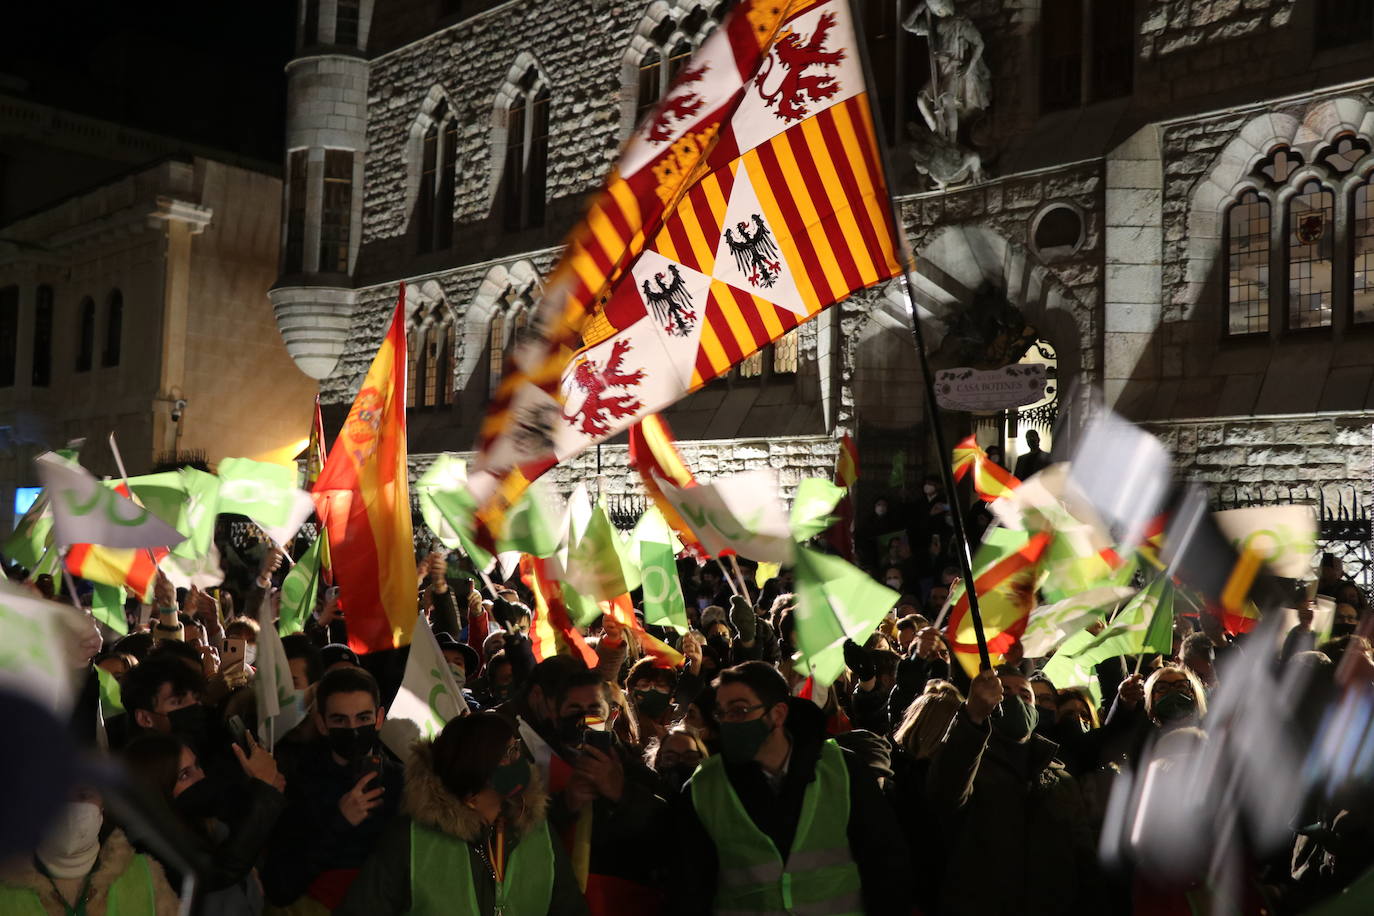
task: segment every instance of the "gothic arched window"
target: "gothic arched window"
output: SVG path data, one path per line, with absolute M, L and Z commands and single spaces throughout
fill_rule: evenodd
M 546 196 L 550 93 L 532 67 L 523 78 L 520 91 L 511 99 L 506 111 L 506 153 L 503 174 L 503 214 L 505 229 L 512 231 L 543 225 Z
M 1286 241 L 1288 264 L 1288 297 L 1287 326 L 1291 329 L 1331 326 L 1333 304 L 1334 194 L 1318 180 L 1305 181 L 1288 203 Z
M 422 137 L 420 158 L 421 168 L 415 211 L 418 249 L 420 253 L 449 249 L 452 241 L 457 139 L 457 119 L 442 101 L 431 115 L 431 120 Z
M 123 303 L 122 292 L 118 289 L 113 289 L 109 295 L 102 362 L 102 367 L 114 367 L 119 365 L 121 357 L 122 343 Z
M 1371 186 L 1371 179 L 1367 179 L 1356 188 L 1352 201 L 1353 277 L 1352 320 L 1358 324 L 1374 322 L 1374 191 Z
M 505 333 L 506 327 L 505 316 L 499 312 L 492 317 L 489 329 L 488 350 L 488 395 L 494 394 L 499 387 L 503 374 L 505 355 Z
M 1226 224 L 1227 290 L 1227 333 L 1235 335 L 1266 332 L 1269 327 L 1270 245 L 1271 212 L 1269 202 L 1252 189 L 1241 195 L 1228 211 Z

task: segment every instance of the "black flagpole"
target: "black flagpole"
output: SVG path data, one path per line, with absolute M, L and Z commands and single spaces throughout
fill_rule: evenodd
M 912 322 L 913 343 L 922 369 L 928 417 L 938 454 L 938 464 L 950 507 L 959 560 L 982 669 L 991 669 L 991 663 L 974 580 L 969 543 L 966 536 L 962 508 L 959 504 L 951 465 L 952 457 L 941 426 L 932 370 L 929 363 L 919 313 L 911 294 L 910 270 L 914 261 L 897 205 L 892 196 L 888 149 L 884 141 L 882 113 L 871 90 L 875 86 L 866 41 L 861 32 L 862 22 L 855 0 L 848 1 L 864 75 L 875 136 L 897 252 L 903 270 L 899 280 Z M 928 42 L 934 42 L 933 20 Z

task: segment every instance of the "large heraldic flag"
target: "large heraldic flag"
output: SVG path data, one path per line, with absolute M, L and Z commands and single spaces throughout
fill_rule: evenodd
M 742 5 L 694 57 L 659 110 L 647 119 L 626 148 L 611 185 L 620 174 L 662 176 L 663 184 L 646 193 L 628 184 L 621 191 L 651 205 L 672 187 L 656 225 L 646 218 L 637 237 L 618 251 L 626 268 L 601 274 L 608 282 L 578 326 L 579 347 L 569 346 L 557 362 L 557 383 L 541 385 L 538 373 L 520 365 L 532 352 L 517 353 L 512 371 L 484 421 L 477 466 L 471 480 L 484 524 L 499 527 L 501 515 L 530 478 L 692 392 L 845 296 L 899 274 L 900 266 L 849 4 L 844 0 Z M 672 113 L 694 110 L 689 94 L 699 91 L 711 142 L 697 144 L 688 182 L 676 182 L 675 152 L 694 131 L 662 131 L 664 152 L 655 154 L 655 129 L 678 123 Z M 548 295 L 562 301 L 568 294 L 561 266 L 551 279 L 541 317 L 549 314 Z M 574 232 L 566 260 L 578 258 L 577 240 L 604 223 L 594 208 L 587 225 Z M 772 35 L 763 52 L 738 37 L 764 29 Z M 727 102 L 718 102 L 728 83 L 735 87 Z M 709 73 L 732 76 L 708 86 Z M 600 232 L 609 253 L 613 232 Z

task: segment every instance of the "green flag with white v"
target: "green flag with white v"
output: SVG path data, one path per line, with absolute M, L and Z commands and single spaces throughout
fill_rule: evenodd
M 673 628 L 680 633 L 686 633 L 689 627 L 685 611 L 685 602 L 677 572 L 676 554 L 682 547 L 657 506 L 651 506 L 641 517 L 632 534 L 633 552 L 637 559 L 640 571 L 643 610 L 646 624 Z
M 843 643 L 846 638 L 862 643 L 899 599 L 897 592 L 884 586 L 842 559 L 797 546 L 794 564 L 795 590 L 797 602 L 793 617 L 798 654 L 794 660 L 798 670 L 812 675 L 818 684 L 831 685 L 844 669 Z
M 317 597 L 321 574 L 321 562 L 322 546 L 326 538 L 322 532 L 287 574 L 282 583 L 277 627 L 279 635 L 284 636 L 301 632 L 308 617 L 313 612 Z

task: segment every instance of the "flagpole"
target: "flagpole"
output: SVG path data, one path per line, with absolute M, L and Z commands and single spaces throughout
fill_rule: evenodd
M 938 454 L 938 464 L 942 481 L 949 501 L 955 536 L 958 546 L 957 554 L 964 580 L 969 612 L 983 670 L 990 670 L 991 663 L 978 600 L 962 509 L 958 502 L 951 464 L 951 453 L 941 426 L 933 373 L 929 363 L 920 317 L 910 291 L 910 271 L 914 258 L 907 241 L 899 210 L 893 197 L 887 145 L 883 142 L 882 112 L 878 106 L 869 104 L 874 124 L 879 163 L 887 193 L 887 201 L 902 272 L 898 279 L 912 320 L 913 343 L 921 366 L 928 417 Z M 861 33 L 862 20 L 855 0 L 848 1 L 867 89 L 875 85 L 866 42 Z

